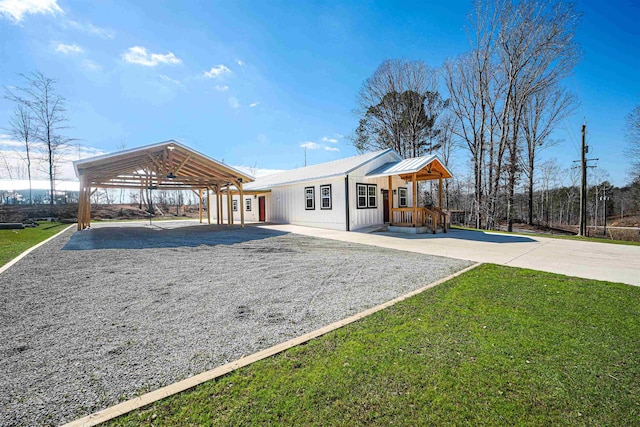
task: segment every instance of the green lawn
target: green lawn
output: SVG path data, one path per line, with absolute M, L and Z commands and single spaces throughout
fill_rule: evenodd
M 514 234 L 538 237 L 583 241 L 604 243 L 625 245 L 640 246 L 640 242 L 621 240 L 615 240 L 599 237 L 588 237 L 573 235 L 566 235 L 550 234 L 527 232 L 510 232 L 498 230 L 484 230 L 460 226 L 451 226 L 452 229 L 457 229 L 481 232 L 486 232 L 509 235 Z
M 70 225 L 56 222 L 41 222 L 39 227 L 33 228 L 28 228 L 17 230 L 0 230 L 0 267 L 26 250 L 35 245 L 61 231 Z
M 640 288 L 493 265 L 483 265 L 446 283 L 315 340 L 114 420 L 111 425 L 197 426 L 204 425 L 295 425 L 299 426 L 392 425 L 416 426 L 421 425 L 637 425 L 640 413 Z

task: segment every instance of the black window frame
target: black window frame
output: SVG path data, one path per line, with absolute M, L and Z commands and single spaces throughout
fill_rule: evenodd
M 378 209 L 378 188 L 377 184 L 372 184 L 356 183 L 356 203 L 357 209 Z M 360 188 L 365 188 L 365 192 L 364 196 L 360 195 Z M 365 205 L 360 203 L 363 196 L 365 200 Z M 374 203 L 370 203 L 372 198 Z M 373 192 L 370 191 L 373 190 Z
M 320 209 L 323 210 L 331 210 L 332 208 L 332 188 L 331 184 L 323 184 L 325 185 L 320 185 Z M 323 202 L 327 198 L 323 196 L 323 189 L 328 189 L 329 194 L 328 195 L 328 207 L 325 207 Z
M 252 199 L 250 198 L 245 198 L 245 211 L 247 212 L 251 212 L 252 210 Z
M 238 210 L 238 201 L 237 199 L 233 199 L 232 202 L 232 208 L 233 212 L 237 212 Z
M 315 210 L 315 188 L 314 186 L 304 187 L 304 190 L 305 210 Z M 311 198 L 308 197 L 308 190 L 311 190 Z M 311 202 L 311 206 L 309 206 L 309 199 Z

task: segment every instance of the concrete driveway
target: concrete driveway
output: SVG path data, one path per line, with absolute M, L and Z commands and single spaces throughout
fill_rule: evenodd
M 264 227 L 276 230 L 349 242 L 359 243 L 432 255 L 525 268 L 591 279 L 612 281 L 640 286 L 640 246 L 635 246 L 520 235 L 510 235 L 479 231 L 451 230 L 447 233 L 415 235 L 383 232 L 349 232 L 319 229 L 292 225 L 269 225 Z

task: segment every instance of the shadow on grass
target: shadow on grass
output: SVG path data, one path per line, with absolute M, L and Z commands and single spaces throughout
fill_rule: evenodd
M 85 230 L 74 233 L 67 244 L 61 249 L 66 250 L 132 249 L 169 248 L 226 245 L 231 245 L 244 242 L 269 238 L 289 234 L 284 232 L 253 227 L 242 228 L 238 226 L 199 225 L 174 228 L 131 226 L 122 227 L 116 226 L 103 227 Z

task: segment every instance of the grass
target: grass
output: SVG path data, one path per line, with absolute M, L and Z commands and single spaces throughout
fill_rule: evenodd
M 446 283 L 371 316 L 285 352 L 113 420 L 110 426 L 283 425 L 327 426 L 337 425 L 635 425 L 640 417 L 640 288 L 494 265 L 483 265 Z
M 70 225 L 56 222 L 40 222 L 40 227 L 28 228 L 17 230 L 0 230 L 0 267 L 26 250 L 35 245 L 61 231 Z
M 456 229 L 481 232 L 486 232 L 511 235 L 514 234 L 538 237 L 583 241 L 604 243 L 625 245 L 640 246 L 640 242 L 632 241 L 607 239 L 603 237 L 602 238 L 596 237 L 588 237 L 573 235 L 565 235 L 549 234 L 529 232 L 512 232 L 497 230 L 485 230 L 461 226 L 451 226 L 452 229 Z

